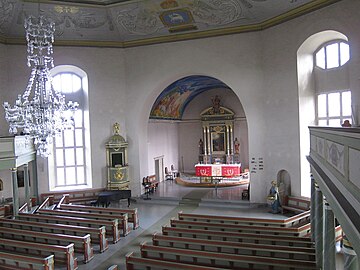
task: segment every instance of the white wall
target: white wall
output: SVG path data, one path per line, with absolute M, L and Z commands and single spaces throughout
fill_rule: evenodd
M 144 143 L 143 146 L 148 148 L 148 173 L 143 176 L 151 175 L 155 174 L 155 158 L 163 157 L 164 164 L 164 168 L 166 167 L 170 170 L 172 164 L 176 170 L 179 162 L 178 157 L 179 156 L 178 149 L 178 137 L 179 133 L 178 128 L 178 123 L 174 122 L 156 121 L 150 121 L 148 125 L 148 139 L 147 143 Z
M 105 142 L 112 134 L 112 125 L 117 121 L 121 126 L 121 134 L 129 141 L 129 154 L 130 176 L 133 180 L 131 187 L 134 195 L 140 194 L 140 176 L 147 175 L 153 165 L 149 163 L 148 149 L 143 147 L 144 142 L 149 141 L 148 120 L 152 105 L 162 90 L 171 83 L 187 75 L 205 75 L 214 77 L 222 81 L 230 87 L 241 102 L 247 121 L 249 148 L 249 158 L 264 158 L 264 170 L 251 173 L 251 202 L 264 202 L 272 181 L 280 170 L 288 170 L 292 183 L 292 190 L 295 195 L 300 192 L 300 154 L 299 103 L 297 69 L 297 50 L 308 37 L 317 32 L 332 29 L 342 32 L 348 37 L 352 52 L 349 67 L 349 79 L 355 103 L 360 105 L 360 34 L 358 33 L 360 1 L 344 0 L 320 10 L 260 32 L 248 33 L 123 49 L 55 47 L 55 64 L 66 64 L 75 65 L 87 72 L 89 80 L 89 96 L 93 175 L 93 187 L 105 186 L 106 172 Z M 0 61 L 0 67 L 8 73 L 8 84 L 0 85 L 0 100 L 14 101 L 17 94 L 23 91 L 29 76 L 29 70 L 26 66 L 26 46 L 1 46 L 0 50 L 10 59 L 6 64 Z M 44 162 L 39 159 L 40 193 L 47 189 L 47 180 Z M 0 110 L 0 134 L 7 135 L 7 126 L 3 119 L 3 110 Z M 189 132 L 193 132 L 197 142 L 201 136 L 194 125 Z M 183 132 L 179 127 L 179 133 Z

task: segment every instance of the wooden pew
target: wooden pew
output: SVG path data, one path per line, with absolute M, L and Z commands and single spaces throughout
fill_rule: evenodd
M 74 254 L 74 245 L 73 243 L 66 246 L 53 245 L 36 243 L 31 243 L 22 241 L 6 239 L 1 237 L 0 242 L 0 251 L 15 252 L 15 254 L 28 254 L 36 256 L 46 257 L 50 255 L 54 254 L 54 259 L 55 263 L 61 263 L 66 265 L 66 270 L 76 270 L 78 267 L 77 263 L 77 259 Z
M 54 255 L 50 255 L 43 258 L 39 257 L 24 255 L 17 254 L 0 251 L 0 269 L 7 270 L 55 270 L 54 263 Z
M 97 200 L 98 196 L 99 193 L 105 190 L 105 188 L 94 188 L 92 189 L 86 189 L 71 191 L 65 191 L 67 192 L 61 191 L 56 192 L 42 193 L 40 196 L 42 201 L 51 196 L 52 196 L 55 203 L 59 202 L 65 193 L 69 195 L 69 199 L 71 203 L 85 203 L 83 204 L 89 203 L 94 200 Z
M 89 213 L 78 211 L 58 210 L 46 209 L 50 207 L 51 207 L 51 197 L 49 197 L 36 209 L 35 213 L 50 215 L 74 217 L 84 218 L 105 221 L 112 221 L 116 219 L 118 223 L 118 227 L 117 231 L 121 230 L 123 234 L 123 236 L 126 236 L 130 231 L 128 224 L 128 216 L 126 213 L 118 216 L 119 217 L 115 217 L 111 215 L 105 214 L 93 213 Z M 20 208 L 19 212 L 23 212 Z
M 218 267 L 228 269 L 238 269 L 247 268 L 258 269 L 295 270 L 318 269 L 315 261 L 295 260 L 290 259 L 265 257 L 259 256 L 241 255 L 213 252 L 194 250 L 181 249 L 169 247 L 163 247 L 151 245 L 144 243 L 140 245 L 141 257 L 147 258 L 158 259 L 168 261 L 173 261 L 181 263 L 187 263 L 191 265 L 198 265 L 210 267 Z
M 168 236 L 154 233 L 152 239 L 154 246 L 159 246 L 179 248 L 192 250 L 196 250 L 243 255 L 247 255 L 268 257 L 277 258 L 286 258 L 296 260 L 315 261 L 315 248 L 298 247 L 288 246 L 279 246 L 260 244 L 226 241 L 200 239 L 184 237 Z
M 310 232 L 311 228 L 310 223 L 303 225 L 299 227 L 293 227 L 289 228 L 285 227 L 264 226 L 228 224 L 224 225 L 219 223 L 201 222 L 193 221 L 177 220 L 173 217 L 170 221 L 171 227 L 175 227 L 190 228 L 207 230 L 222 231 L 242 232 L 247 233 L 252 233 L 267 234 L 276 235 L 299 236 L 303 236 Z
M 45 233 L 46 232 L 31 231 L 27 230 L 25 234 L 22 229 L 17 229 L 4 227 L 0 227 L 0 238 L 4 238 L 8 239 L 32 242 L 48 244 L 61 245 L 65 246 L 71 243 L 74 243 L 75 252 L 83 254 L 85 263 L 89 262 L 94 257 L 93 253 L 93 249 L 91 246 L 91 241 L 90 234 L 86 234 L 83 236 L 78 236 L 61 234 Z
M 116 219 L 118 216 L 122 216 L 123 214 L 127 214 L 128 216 L 128 222 L 133 223 L 133 229 L 137 229 L 139 226 L 139 221 L 137 208 L 131 209 L 108 208 L 95 207 L 87 206 L 83 205 L 69 204 L 69 198 L 67 194 L 62 197 L 62 198 L 59 202 L 56 207 L 56 209 L 75 211 L 78 211 L 92 213 L 96 213 L 114 215 Z
M 0 219 L 0 227 L 12 228 L 19 229 L 25 231 L 34 231 L 54 233 L 70 235 L 83 236 L 85 234 L 89 234 L 93 242 L 99 244 L 100 248 L 100 252 L 105 252 L 108 248 L 108 241 L 105 236 L 106 231 L 104 226 L 97 228 L 92 228 L 81 226 L 77 226 L 61 224 L 53 224 L 49 223 L 37 222 L 15 219 Z
M 108 220 L 99 220 L 86 218 L 66 216 L 56 215 L 35 214 L 23 213 L 19 213 L 17 218 L 21 220 L 40 222 L 71 225 L 93 228 L 99 228 L 105 225 L 106 231 L 106 235 L 112 237 L 114 243 L 116 243 L 120 240 L 120 236 L 118 228 L 118 219 Z
M 121 215 L 116 216 L 109 214 L 93 213 L 89 213 L 80 211 L 58 210 L 42 209 L 38 209 L 35 213 L 42 215 L 46 215 L 70 217 L 83 218 L 96 221 L 105 222 L 105 221 L 112 222 L 116 219 L 117 226 L 118 224 L 117 232 L 121 232 L 121 233 L 124 237 L 130 233 L 130 229 L 128 223 L 128 216 L 126 213 Z M 109 229 L 108 227 L 107 230 Z
M 304 212 L 286 219 L 279 220 L 258 218 L 237 217 L 229 216 L 209 215 L 199 214 L 183 213 L 181 210 L 178 214 L 178 219 L 180 220 L 197 221 L 217 223 L 226 224 L 241 224 L 265 226 L 292 227 L 301 225 L 302 224 L 310 222 L 310 211 Z
M 1 206 L 0 207 L 0 218 L 10 216 L 12 215 L 12 209 L 11 205 L 6 204 Z
M 282 207 L 282 211 L 288 211 L 296 213 L 301 213 L 305 212 L 309 210 L 311 205 L 310 198 L 304 197 L 288 196 L 285 201 L 287 202 L 280 207 Z
M 167 270 L 171 269 L 172 270 L 220 270 L 220 268 L 208 267 L 201 266 L 181 263 L 154 259 L 139 257 L 134 256 L 133 252 L 126 254 L 126 269 L 129 270 L 146 270 L 155 268 L 156 269 Z
M 264 234 L 259 237 L 259 234 L 243 233 L 220 231 L 213 231 L 197 229 L 182 228 L 163 226 L 162 229 L 162 234 L 171 236 L 186 237 L 196 238 L 212 240 L 231 241 L 237 242 L 250 243 L 272 245 L 291 246 L 313 248 L 314 244 L 309 237 L 281 236 L 283 235 L 266 235 Z

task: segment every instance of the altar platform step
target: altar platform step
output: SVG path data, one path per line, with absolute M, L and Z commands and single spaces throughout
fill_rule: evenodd
M 226 200 L 226 201 L 219 199 L 202 199 L 200 203 L 199 202 L 199 206 L 205 207 L 222 208 L 230 208 L 239 209 L 239 208 L 243 209 L 254 208 L 259 208 L 267 206 L 264 204 L 254 203 L 250 203 L 249 201 L 243 200 Z
M 141 197 L 135 199 L 136 201 L 136 203 L 147 204 L 156 204 L 175 205 L 179 205 L 181 198 L 171 197 L 163 197 L 149 196 L 149 198 L 148 200 L 146 196 L 142 195 Z
M 182 198 L 182 200 L 178 203 L 181 205 L 188 205 L 199 206 L 201 202 L 201 199 L 186 198 Z

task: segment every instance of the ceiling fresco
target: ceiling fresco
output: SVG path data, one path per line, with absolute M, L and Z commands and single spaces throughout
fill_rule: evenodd
M 188 76 L 178 80 L 170 85 L 165 89 L 161 93 L 156 100 L 152 108 L 150 115 L 150 119 L 160 119 L 177 120 L 181 120 L 184 111 L 189 102 L 198 95 L 205 91 L 213 89 L 230 89 L 228 86 L 219 80 L 208 76 L 192 75 L 194 76 Z
M 85 0 L 81 1 L 67 0 L 0 0 L 0 42 L 8 44 L 17 44 L 24 43 L 24 17 L 31 15 L 35 16 L 42 14 L 53 19 L 56 24 L 56 34 L 55 43 L 67 45 L 130 47 L 164 42 L 236 33 L 261 30 L 341 0 L 190 0 Z

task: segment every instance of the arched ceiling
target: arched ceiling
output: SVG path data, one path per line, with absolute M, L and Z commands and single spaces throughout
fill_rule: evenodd
M 56 24 L 56 32 L 55 45 L 100 46 L 126 47 L 212 36 L 262 30 L 285 21 L 342 0 L 189 0 L 85 0 L 81 1 L 69 0 L 0 0 L 0 43 L 15 44 L 25 43 L 24 25 L 24 17 L 31 15 L 37 16 L 40 8 L 41 13 L 53 19 Z
M 150 115 L 150 119 L 160 119 L 177 120 L 181 120 L 184 111 L 186 107 L 191 101 L 195 97 L 205 91 L 215 89 L 230 89 L 228 86 L 218 79 L 207 76 L 195 75 L 185 77 L 176 81 L 164 89 L 158 97 L 153 105 Z

